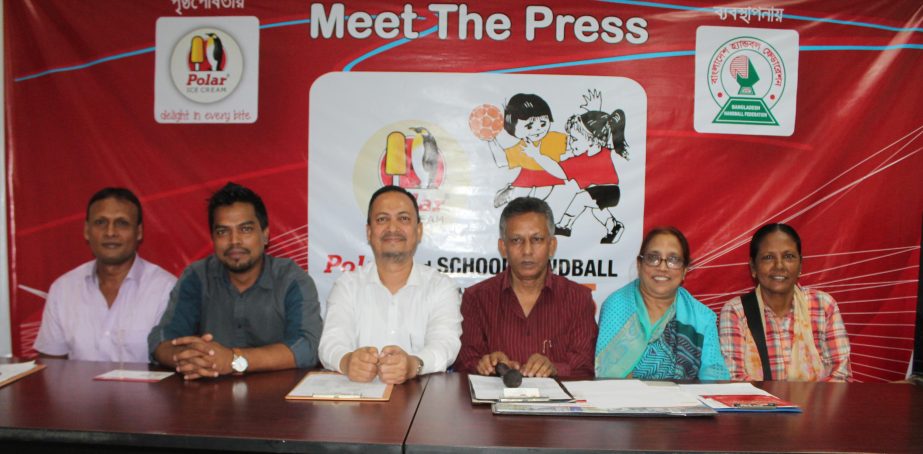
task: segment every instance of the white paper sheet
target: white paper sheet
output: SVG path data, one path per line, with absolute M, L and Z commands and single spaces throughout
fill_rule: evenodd
M 750 383 L 744 382 L 736 383 L 708 384 L 684 384 L 678 385 L 682 390 L 690 394 L 698 396 L 711 395 L 771 395 L 766 391 L 754 386 Z
M 341 399 L 359 398 L 378 399 L 384 397 L 387 386 L 377 378 L 371 382 L 367 383 L 352 382 L 345 375 L 329 373 L 313 373 L 299 383 L 287 396 L 292 397 L 336 398 Z
M 28 371 L 35 367 L 35 361 L 28 361 L 28 362 L 8 364 L 0 364 L 0 381 L 4 381 L 8 378 L 15 376 Z
M 503 383 L 502 378 L 493 376 L 484 376 L 472 374 L 468 376 L 474 394 L 473 398 L 479 400 L 491 401 L 501 399 L 505 387 Z M 553 400 L 568 400 L 571 398 L 567 394 L 555 380 L 551 378 L 536 378 L 524 377 L 519 388 L 535 388 L 539 390 L 539 396 Z
M 694 396 L 671 384 L 667 386 L 661 383 L 650 384 L 637 380 L 600 380 L 596 381 L 581 381 L 563 382 L 564 385 L 578 401 L 586 401 L 586 405 L 603 409 L 624 408 L 657 408 L 702 406 L 701 402 Z

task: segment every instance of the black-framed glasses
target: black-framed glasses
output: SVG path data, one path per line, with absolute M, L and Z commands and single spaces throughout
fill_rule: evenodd
M 684 260 L 681 256 L 672 255 L 665 257 L 655 253 L 639 254 L 638 259 L 642 261 L 645 265 L 652 267 L 656 267 L 660 265 L 662 261 L 666 261 L 667 267 L 671 269 L 681 269 L 685 264 Z

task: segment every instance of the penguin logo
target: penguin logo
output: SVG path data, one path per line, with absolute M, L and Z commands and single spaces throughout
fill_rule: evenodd
M 191 38 L 188 56 L 189 70 L 197 72 L 206 71 L 223 71 L 227 63 L 226 56 L 220 37 L 216 33 L 208 32 L 203 36 L 195 35 Z
M 240 81 L 243 71 L 243 55 L 240 47 L 231 35 L 217 28 L 207 27 L 191 31 L 177 41 L 171 59 L 171 73 L 174 84 L 179 92 L 188 99 L 196 103 L 207 104 L 219 101 L 232 94 Z

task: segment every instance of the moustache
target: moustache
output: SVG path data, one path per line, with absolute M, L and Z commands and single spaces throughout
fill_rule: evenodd
M 389 233 L 382 236 L 381 239 L 384 241 L 397 239 L 398 240 L 406 241 L 406 236 L 402 234 L 394 233 Z
M 232 247 L 225 250 L 223 253 L 224 256 L 228 256 L 232 254 L 232 253 L 236 253 L 249 254 L 251 250 L 244 248 L 236 248 Z

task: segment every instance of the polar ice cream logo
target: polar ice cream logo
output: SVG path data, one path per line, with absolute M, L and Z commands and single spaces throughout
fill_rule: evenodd
M 391 131 L 386 138 L 384 151 L 379 162 L 379 171 L 382 184 L 389 185 L 393 184 L 404 188 L 437 189 L 443 182 L 445 178 L 445 164 L 437 139 L 431 131 L 422 125 L 407 128 L 415 134 L 409 135 L 400 130 Z
M 383 185 L 395 185 L 407 189 L 417 198 L 421 220 L 427 223 L 430 237 L 440 237 L 441 225 L 454 223 L 448 213 L 459 210 L 459 205 L 452 210 L 450 206 L 462 204 L 467 200 L 461 197 L 451 198 L 452 191 L 468 185 L 469 164 L 464 152 L 455 138 L 439 125 L 434 122 L 422 120 L 402 120 L 388 123 L 379 128 L 365 140 L 354 164 L 353 173 L 353 190 L 357 206 L 364 208 L 373 192 Z
M 239 84 L 243 71 L 243 57 L 240 47 L 231 35 L 217 28 L 205 27 L 193 30 L 178 40 L 172 53 L 170 65 L 172 79 L 175 86 L 182 95 L 193 102 L 205 104 L 217 102 L 229 96 Z
M 755 37 L 741 37 L 730 40 L 720 47 L 713 55 L 709 63 L 708 83 L 714 102 L 723 107 L 712 121 L 718 123 L 779 126 L 772 112 L 772 108 L 779 102 L 785 89 L 786 73 L 784 62 L 779 53 L 768 43 Z
M 697 29 L 696 37 L 695 92 L 695 128 L 697 132 L 713 133 L 788 136 L 794 133 L 797 92 L 799 41 L 798 33 L 792 30 L 703 26 Z

